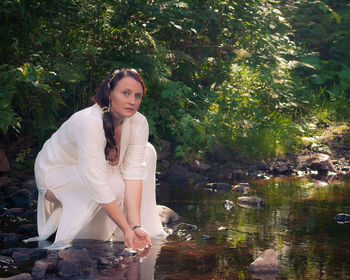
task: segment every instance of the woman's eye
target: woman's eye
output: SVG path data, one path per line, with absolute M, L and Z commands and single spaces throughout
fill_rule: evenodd
M 139 99 L 143 96 L 140 94 L 135 94 L 135 96 L 138 100 Z
M 130 93 L 127 91 L 121 92 L 125 95 L 128 95 Z

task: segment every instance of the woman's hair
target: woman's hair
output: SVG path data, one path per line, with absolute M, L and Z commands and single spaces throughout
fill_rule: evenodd
M 143 95 L 146 91 L 144 82 L 140 75 L 133 69 L 129 69 L 123 68 L 116 70 L 112 73 L 107 76 L 100 84 L 96 92 L 95 96 L 92 97 L 92 101 L 98 104 L 102 108 L 110 106 L 110 93 L 115 87 L 122 78 L 126 77 L 130 77 L 140 83 L 143 89 Z M 119 151 L 116 145 L 114 137 L 114 131 L 113 118 L 111 113 L 112 112 L 108 111 L 103 113 L 102 117 L 103 123 L 103 127 L 105 134 L 106 140 L 105 153 L 105 157 L 109 162 L 113 162 L 117 159 L 119 155 Z M 116 152 L 114 156 L 110 156 L 110 152 L 114 150 Z

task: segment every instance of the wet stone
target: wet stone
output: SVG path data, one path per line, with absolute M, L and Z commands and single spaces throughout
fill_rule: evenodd
M 32 274 L 26 273 L 21 273 L 23 274 L 19 274 L 11 277 L 6 278 L 2 278 L 0 279 L 15 280 L 31 280 L 33 279 L 31 275 Z
M 197 184 L 196 187 L 205 188 L 210 190 L 227 191 L 228 191 L 232 189 L 232 185 L 227 183 L 209 183 L 203 182 L 205 183 Z
M 176 223 L 180 222 L 180 216 L 174 211 L 168 207 L 161 205 L 157 205 L 157 207 L 158 213 L 161 219 L 161 222 L 164 224 L 169 224 Z
M 199 228 L 195 225 L 186 223 L 181 223 L 179 226 L 180 229 L 184 229 L 193 231 L 197 231 L 198 229 Z
M 239 205 L 249 205 L 257 207 L 262 207 L 264 202 L 262 198 L 251 196 L 253 197 L 242 196 L 237 199 Z
M 7 256 L 0 255 L 0 268 L 1 270 L 5 270 L 5 271 L 10 268 L 16 268 L 16 266 L 14 266 L 14 261 L 11 257 Z
M 12 194 L 18 191 L 20 191 L 20 188 L 16 186 L 12 185 L 8 185 L 4 187 L 3 188 L 3 192 L 8 195 Z
M 32 262 L 39 259 L 44 258 L 47 256 L 47 250 L 43 249 L 35 248 L 15 248 L 12 257 L 15 261 L 17 263 Z
M 34 266 L 31 272 L 31 275 L 34 280 L 37 279 L 45 279 L 46 274 L 54 270 L 55 266 L 55 262 L 51 261 L 43 260 L 40 260 L 36 261 Z
M 20 208 L 16 207 L 18 208 L 12 208 L 8 209 L 6 214 L 9 216 L 16 217 L 21 215 L 25 210 L 24 208 Z
M 14 203 L 15 207 L 25 207 L 23 208 L 31 207 L 33 204 L 32 199 L 32 195 L 30 191 L 26 189 L 23 189 L 9 195 L 9 198 L 12 203 Z
M 29 190 L 31 194 L 35 197 L 37 196 L 38 192 L 37 186 L 35 181 L 34 179 L 30 179 L 23 182 L 23 183 L 21 187 L 22 189 L 26 189 Z
M 97 265 L 100 266 L 109 266 L 113 264 L 113 261 L 109 258 L 101 257 L 97 257 L 96 260 Z
M 250 190 L 249 184 L 247 183 L 241 183 L 237 185 L 235 185 L 232 189 L 233 191 L 238 192 L 245 193 L 245 194 L 249 192 Z
M 19 225 L 18 228 L 18 232 L 23 233 L 36 233 L 37 231 L 37 225 L 35 224 L 25 224 L 23 225 Z
M 272 172 L 274 172 L 272 173 L 277 175 L 282 174 L 286 175 L 287 174 L 291 174 L 292 170 L 288 167 L 290 166 L 285 165 L 281 165 L 279 166 L 275 166 L 272 171 Z
M 12 233 L 3 233 L 2 240 L 2 247 L 4 248 L 8 248 L 12 247 L 21 246 L 22 244 L 22 240 L 26 237 L 20 234 Z
M 13 181 L 9 178 L 5 176 L 1 177 L 0 178 L 0 190 L 2 190 L 2 188 L 6 186 L 11 184 L 12 182 Z
M 335 220 L 339 223 L 350 223 L 350 214 L 346 214 L 343 213 L 339 214 L 335 217 Z
M 273 274 L 278 272 L 278 261 L 277 254 L 274 250 L 270 249 L 266 249 L 262 254 L 262 255 L 252 262 L 249 268 L 251 272 L 251 273 L 258 274 Z
M 247 176 L 247 172 L 242 169 L 234 169 L 232 172 L 232 178 L 236 179 L 240 179 L 245 177 Z

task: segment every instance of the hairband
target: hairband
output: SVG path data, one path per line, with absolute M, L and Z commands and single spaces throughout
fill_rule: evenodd
M 107 85 L 110 90 L 111 88 L 111 83 L 110 85 L 111 82 L 117 74 L 118 74 L 122 71 L 119 69 L 117 69 L 113 72 L 112 76 L 108 81 Z

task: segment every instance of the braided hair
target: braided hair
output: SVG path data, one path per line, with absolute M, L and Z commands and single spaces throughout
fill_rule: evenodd
M 100 84 L 96 92 L 95 96 L 92 97 L 92 100 L 96 103 L 103 109 L 103 113 L 102 117 L 103 125 L 106 141 L 106 145 L 104 151 L 106 160 L 112 163 L 116 161 L 119 156 L 119 151 L 114 138 L 114 126 L 112 114 L 110 111 L 110 93 L 115 87 L 122 78 L 126 77 L 130 77 L 140 83 L 143 89 L 143 95 L 146 91 L 144 82 L 141 76 L 133 69 L 126 68 L 122 68 L 116 70 L 112 73 L 107 76 Z

